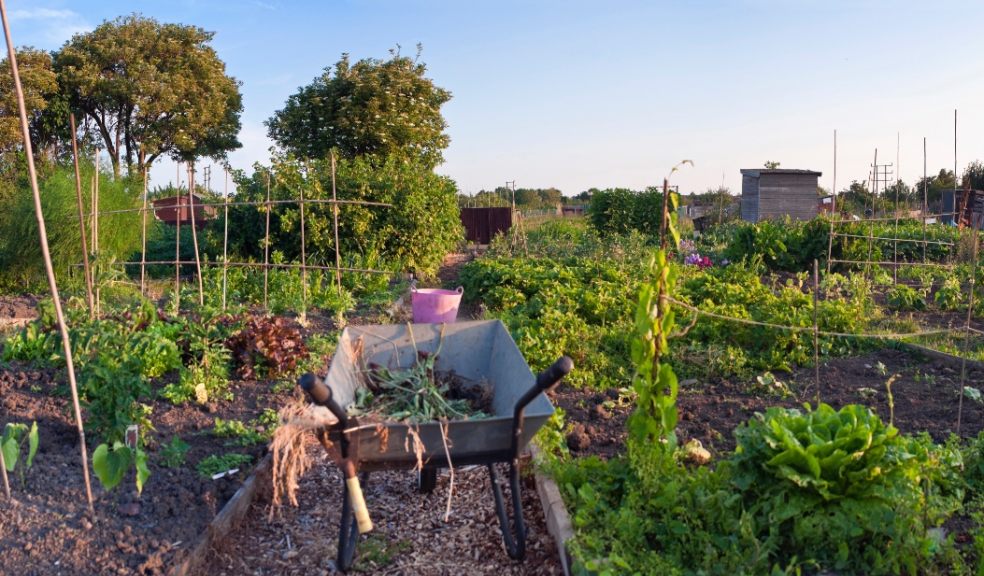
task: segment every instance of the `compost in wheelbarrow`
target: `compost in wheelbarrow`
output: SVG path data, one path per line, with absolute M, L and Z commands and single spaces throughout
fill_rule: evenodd
M 351 567 L 358 531 L 349 500 L 351 490 L 360 490 L 354 475 L 361 473 L 362 483 L 368 481 L 368 472 L 388 468 L 418 469 L 423 490 L 433 488 L 437 468 L 474 464 L 486 464 L 505 546 L 510 557 L 521 559 L 525 553 L 525 525 L 523 521 L 519 489 L 519 453 L 554 411 L 544 393 L 572 369 L 573 363 L 566 356 L 535 378 L 504 325 L 497 320 L 441 325 L 433 324 L 350 326 L 343 331 L 327 377 L 327 386 L 309 374 L 301 378 L 301 385 L 315 402 L 328 407 L 340 421 L 328 430 L 329 436 L 341 449 L 341 465 L 347 476 L 338 551 L 338 568 L 345 570 Z M 358 389 L 365 385 L 365 367 L 374 364 L 396 369 L 416 363 L 420 351 L 432 353 L 438 350 L 440 354 L 435 359 L 435 371 L 452 372 L 468 381 L 488 383 L 492 393 L 492 416 L 484 419 L 406 424 L 397 422 L 363 423 L 348 416 L 346 410 L 354 401 Z M 493 463 L 508 462 L 513 513 L 510 523 Z

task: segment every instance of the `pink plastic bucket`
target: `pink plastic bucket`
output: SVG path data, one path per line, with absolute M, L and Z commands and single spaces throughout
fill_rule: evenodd
M 414 323 L 451 323 L 455 322 L 463 290 L 461 286 L 455 290 L 435 289 L 421 289 L 411 288 L 411 297 L 413 319 Z

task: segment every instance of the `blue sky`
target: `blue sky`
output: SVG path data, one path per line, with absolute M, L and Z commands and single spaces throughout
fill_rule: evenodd
M 833 131 L 838 129 L 838 189 L 855 179 L 865 179 L 876 146 L 881 160 L 896 163 L 897 134 L 901 139 L 900 176 L 910 183 L 922 174 L 922 138 L 927 136 L 929 172 L 953 166 L 953 109 L 959 109 L 958 171 L 971 159 L 984 159 L 984 40 L 978 32 L 984 17 L 984 2 L 926 1 L 755 0 L 656 2 L 549 0 L 445 1 L 131 0 L 7 0 L 15 44 L 56 50 L 74 33 L 91 29 L 102 21 L 135 11 L 165 21 L 193 24 L 215 32 L 214 47 L 244 86 L 243 148 L 230 156 L 234 167 L 245 168 L 269 157 L 264 122 L 288 97 L 347 52 L 354 58 L 385 57 L 396 44 L 412 55 L 419 41 L 431 79 L 454 94 L 444 109 L 452 142 L 438 171 L 452 176 L 466 193 L 516 180 L 517 187 L 557 187 L 569 195 L 591 187 L 656 185 L 674 164 L 685 158 L 696 162 L 672 177 L 684 192 L 721 185 L 740 191 L 740 168 L 760 167 L 765 160 L 781 161 L 782 167 L 820 169 L 822 186 L 832 185 Z M 152 173 L 157 185 L 174 178 L 174 165 L 162 165 Z

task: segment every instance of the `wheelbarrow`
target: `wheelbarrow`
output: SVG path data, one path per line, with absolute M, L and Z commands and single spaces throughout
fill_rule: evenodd
M 555 410 L 544 393 L 555 385 L 574 368 L 571 359 L 564 356 L 535 378 L 505 326 L 498 319 L 441 325 L 429 324 L 350 326 L 343 330 L 325 382 L 308 373 L 301 377 L 299 384 L 314 403 L 326 407 L 339 420 L 319 433 L 326 448 L 336 447 L 345 478 L 337 559 L 338 570 L 347 571 L 352 565 L 359 534 L 372 530 L 371 518 L 362 499 L 361 486 L 368 482 L 370 472 L 391 469 L 417 470 L 419 491 L 428 492 L 434 489 L 438 470 L 452 466 L 485 465 L 488 470 L 492 495 L 506 552 L 512 559 L 521 560 L 525 557 L 526 532 L 520 492 L 520 452 Z M 437 352 L 434 371 L 451 372 L 467 381 L 487 383 L 492 392 L 492 413 L 490 418 L 409 424 L 397 422 L 362 422 L 348 415 L 347 408 L 354 402 L 358 388 L 365 386 L 364 366 L 408 367 L 416 361 L 418 351 Z M 508 463 L 512 516 L 511 521 L 494 464 Z M 407 451 L 406 446 L 417 443 L 418 451 Z

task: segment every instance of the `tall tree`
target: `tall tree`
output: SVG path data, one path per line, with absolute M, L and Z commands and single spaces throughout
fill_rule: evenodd
M 39 157 L 53 154 L 54 132 L 51 120 L 62 107 L 58 97 L 58 85 L 56 75 L 52 67 L 52 59 L 49 53 L 31 48 L 20 48 L 16 54 L 31 132 L 32 141 Z M 4 58 L 0 64 L 0 70 L 4 71 L 0 76 L 0 152 L 7 152 L 22 149 L 23 145 L 18 106 L 12 76 L 6 72 L 10 67 L 8 58 Z
M 451 99 L 450 92 L 435 85 L 433 81 L 425 76 L 426 66 L 418 61 L 420 50 L 418 45 L 418 58 L 412 59 L 392 50 L 389 60 L 363 59 L 351 65 L 347 53 L 332 67 L 326 68 L 323 74 L 289 98 L 284 108 L 276 112 L 267 122 L 269 136 L 283 149 L 300 157 L 322 158 L 334 147 L 345 158 L 371 156 L 382 159 L 395 153 L 409 155 L 431 168 L 443 162 L 442 152 L 451 140 L 444 131 L 447 124 L 440 111 L 441 106 Z
M 115 174 L 119 175 L 121 164 L 142 170 L 138 154 L 142 146 L 148 165 L 163 154 L 183 161 L 199 156 L 223 157 L 227 151 L 240 147 L 237 137 L 242 107 L 239 83 L 225 73 L 225 66 L 209 43 L 215 34 L 193 26 L 162 23 L 136 14 L 105 22 L 90 32 L 76 35 L 55 54 L 54 65 L 61 89 L 73 108 L 82 112 L 91 120 L 112 160 Z
M 979 160 L 975 160 L 967 165 L 963 173 L 962 180 L 962 186 L 977 190 L 984 190 L 984 165 Z

